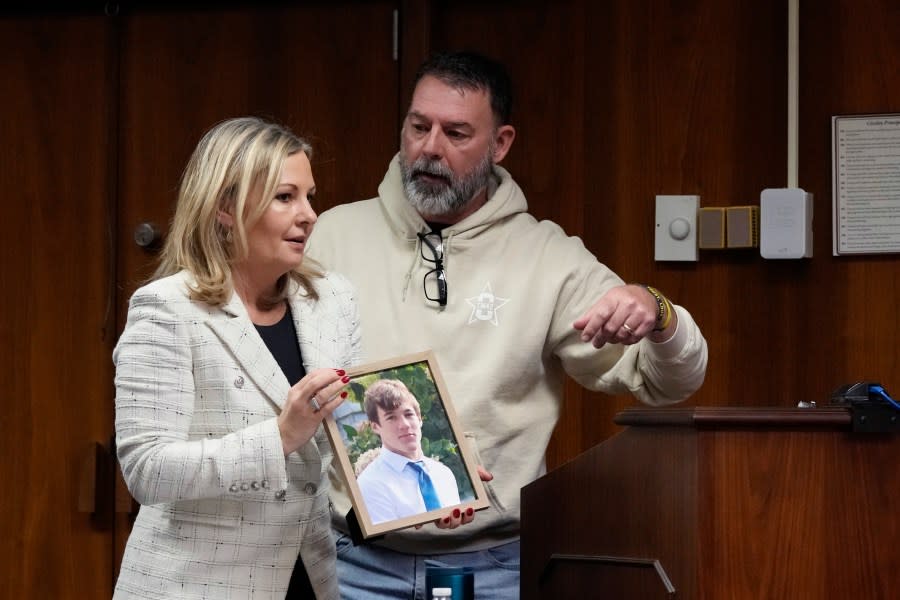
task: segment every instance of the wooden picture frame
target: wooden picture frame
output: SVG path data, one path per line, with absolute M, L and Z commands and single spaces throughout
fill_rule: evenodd
M 349 370 L 348 396 L 334 414 L 325 420 L 326 431 L 333 447 L 337 466 L 346 483 L 362 537 L 368 538 L 449 516 L 453 508 L 481 510 L 490 505 L 477 470 L 477 461 L 457 417 L 433 353 L 428 351 L 359 366 Z M 389 394 L 403 394 L 406 389 L 418 404 L 420 417 L 419 444 L 428 470 L 433 476 L 441 504 L 439 508 L 427 509 L 412 466 L 402 466 L 406 458 L 395 452 L 384 452 L 383 444 L 400 445 L 403 453 L 413 454 L 413 425 L 398 425 L 405 430 L 400 436 L 385 424 L 374 424 L 365 411 L 365 395 L 371 386 L 381 380 L 392 380 L 387 384 L 381 383 L 370 393 L 370 398 L 390 387 Z M 399 414 L 410 414 L 406 401 L 403 406 L 389 412 L 384 422 L 396 422 Z M 385 416 L 371 400 L 371 411 Z M 366 478 L 360 479 L 364 471 L 377 464 Z M 453 495 L 452 485 L 455 481 L 458 500 Z M 381 433 L 389 441 L 383 442 Z

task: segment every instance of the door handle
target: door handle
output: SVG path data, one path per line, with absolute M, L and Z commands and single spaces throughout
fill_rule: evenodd
M 82 458 L 79 480 L 77 506 L 78 512 L 90 515 L 91 520 L 95 527 L 102 529 L 109 529 L 112 525 L 113 499 L 113 478 L 115 462 L 111 458 L 109 449 L 99 442 L 91 442 Z
M 151 222 L 144 222 L 136 226 L 133 233 L 133 239 L 138 246 L 147 250 L 154 250 L 159 248 L 162 239 L 162 235 L 158 226 Z

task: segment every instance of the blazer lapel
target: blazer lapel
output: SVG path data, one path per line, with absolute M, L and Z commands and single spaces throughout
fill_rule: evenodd
M 341 363 L 334 357 L 337 346 L 335 338 L 336 330 L 331 321 L 321 312 L 321 305 L 299 294 L 294 294 L 291 299 L 291 309 L 304 367 L 307 372 L 320 367 L 338 367 Z
M 304 368 L 308 372 L 322 365 L 318 358 L 318 345 L 316 341 L 318 337 L 318 325 L 315 319 L 310 318 L 312 313 L 313 305 L 308 299 L 298 294 L 293 294 L 291 298 L 290 305 Z
M 299 345 L 304 368 L 307 373 L 316 368 L 332 366 L 323 356 L 323 347 L 328 345 L 323 339 L 321 323 L 317 310 L 320 305 L 301 294 L 295 293 L 290 296 L 290 306 Z M 322 448 L 330 455 L 330 444 L 324 426 L 320 426 L 311 441 L 298 449 L 297 453 L 306 461 L 322 461 Z
M 232 294 L 231 298 L 221 311 L 212 314 L 206 323 L 232 353 L 236 361 L 268 399 L 280 409 L 283 407 L 289 388 L 288 382 L 276 360 L 266 346 L 250 319 L 242 302 L 237 294 Z

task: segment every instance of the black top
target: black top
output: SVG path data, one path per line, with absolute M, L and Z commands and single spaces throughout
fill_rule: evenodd
M 303 363 L 291 312 L 288 306 L 282 319 L 274 325 L 267 326 L 254 324 L 256 328 L 269 350 L 280 366 L 288 381 L 293 387 L 306 373 Z M 306 571 L 300 556 L 298 555 L 290 581 L 285 600 L 302 600 L 314 598 L 314 593 Z
M 302 360 L 296 332 L 290 308 L 287 306 L 284 317 L 276 324 L 268 326 L 254 324 L 269 350 L 280 366 L 290 385 L 296 384 L 306 373 Z

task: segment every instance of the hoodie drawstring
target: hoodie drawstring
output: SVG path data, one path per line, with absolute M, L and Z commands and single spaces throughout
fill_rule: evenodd
M 421 240 L 416 236 L 413 257 L 412 255 L 412 260 L 406 273 L 405 278 L 401 292 L 401 301 L 405 303 L 408 291 L 411 284 L 412 275 L 416 267 L 418 254 L 421 254 Z

